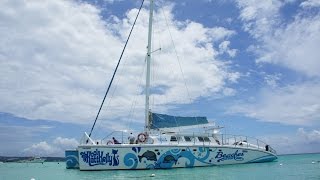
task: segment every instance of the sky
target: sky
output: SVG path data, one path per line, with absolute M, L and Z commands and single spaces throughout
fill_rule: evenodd
M 201 0 L 197 1 L 187 0 L 172 1 L 166 0 L 156 0 L 155 7 L 153 29 L 151 87 L 150 105 L 153 112 L 184 116 L 206 116 L 209 121 L 225 127 L 221 132 L 229 134 L 239 134 L 258 138 L 271 145 L 280 154 L 307 153 L 320 152 L 320 0 Z M 137 0 L 42 0 L 1 0 L 0 5 L 0 102 L 0 141 L 6 142 L 6 146 L 0 146 L 0 156 L 63 156 L 65 149 L 76 147 L 85 132 L 90 132 L 92 125 L 141 2 Z M 103 138 L 112 131 L 124 130 L 139 133 L 144 129 L 144 108 L 145 60 L 147 43 L 148 19 L 148 1 L 146 1 L 141 11 L 102 111 L 92 134 L 93 138 Z

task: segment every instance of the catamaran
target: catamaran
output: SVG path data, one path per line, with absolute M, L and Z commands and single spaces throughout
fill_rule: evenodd
M 144 131 L 135 136 L 133 135 L 128 139 L 128 134 L 121 132 L 121 138 L 117 140 L 111 138 L 117 132 L 112 132 L 108 137 L 101 140 L 96 140 L 92 139 L 91 135 L 93 128 L 89 134 L 85 132 L 77 148 L 72 150 L 65 150 L 66 164 L 66 168 L 70 169 L 74 168 L 82 170 L 96 170 L 145 169 L 160 169 L 190 167 L 197 167 L 221 165 L 232 164 L 253 163 L 270 162 L 277 159 L 276 151 L 269 145 L 255 138 L 244 136 L 229 135 L 220 133 L 221 127 L 209 122 L 206 117 L 190 117 L 174 116 L 152 112 L 149 107 L 150 85 L 150 74 L 151 50 L 153 11 L 154 1 L 150 0 L 150 6 L 148 36 L 147 56 L 146 61 L 147 66 L 146 79 L 145 102 L 145 124 Z M 203 132 L 180 131 L 186 127 L 195 127 L 195 126 L 203 130 Z M 103 100 L 94 123 L 95 124 L 104 101 Z M 109 89 L 116 71 L 115 71 L 108 88 L 107 93 Z M 130 38 L 132 29 L 129 35 Z M 106 98 L 107 92 L 104 98 Z M 142 4 L 139 11 L 140 12 Z

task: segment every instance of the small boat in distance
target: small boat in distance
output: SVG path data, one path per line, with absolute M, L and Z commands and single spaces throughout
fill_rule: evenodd
M 146 62 L 147 66 L 145 94 L 145 122 L 144 131 L 135 135 L 124 132 L 112 132 L 105 138 L 98 140 L 92 139 L 91 135 L 94 125 L 92 128 L 90 134 L 84 133 L 79 145 L 75 150 L 65 150 L 66 164 L 66 168 L 70 169 L 74 168 L 82 170 L 110 170 L 129 169 L 133 170 L 140 169 L 160 169 L 190 167 L 199 167 L 232 164 L 254 163 L 269 162 L 277 159 L 276 151 L 269 145 L 257 139 L 246 136 L 226 135 L 219 132 L 221 128 L 213 123 L 209 123 L 206 117 L 201 116 L 187 117 L 175 116 L 157 113 L 152 112 L 149 106 L 150 86 L 150 64 L 152 51 L 151 47 L 153 6 L 153 0 L 150 0 L 150 9 L 147 54 Z M 186 127 L 190 128 L 195 127 L 202 130 L 202 132 L 196 131 L 192 132 L 188 131 L 183 131 Z M 115 73 L 114 73 L 109 86 L 110 87 Z M 98 118 L 103 102 L 97 116 Z
M 44 163 L 46 159 L 45 158 L 37 157 L 33 157 L 25 160 L 17 161 L 20 163 Z

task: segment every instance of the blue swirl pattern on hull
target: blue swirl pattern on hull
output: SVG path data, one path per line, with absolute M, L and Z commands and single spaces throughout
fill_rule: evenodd
M 135 147 L 131 149 L 135 152 L 133 153 L 129 153 L 124 156 L 124 164 L 131 169 L 141 168 L 146 169 L 166 169 L 176 167 L 194 167 L 196 161 L 208 165 L 213 165 L 213 159 L 210 155 L 210 152 L 215 152 L 216 148 L 211 149 L 207 147 L 199 147 L 196 149 L 192 149 L 188 148 L 182 149 L 176 148 L 178 149 L 172 149 L 162 152 L 164 153 L 157 152 L 157 153 L 149 150 L 145 151 L 141 156 Z M 180 164 L 180 162 L 185 162 L 184 164 Z
M 76 150 L 67 150 L 65 151 L 66 163 L 66 168 L 69 169 L 78 169 L 79 167 L 79 160 L 78 151 Z

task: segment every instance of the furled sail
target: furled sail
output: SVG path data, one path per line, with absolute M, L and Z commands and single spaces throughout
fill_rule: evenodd
M 208 121 L 206 117 L 187 117 L 175 116 L 165 115 L 167 114 L 150 113 L 150 122 L 151 120 L 150 127 L 151 129 L 170 128 L 185 126 L 190 126 L 204 124 L 208 124 Z

